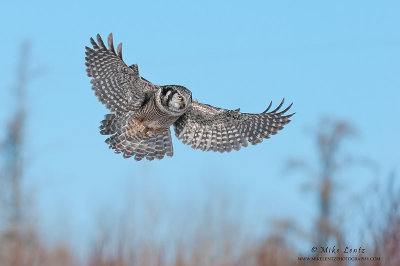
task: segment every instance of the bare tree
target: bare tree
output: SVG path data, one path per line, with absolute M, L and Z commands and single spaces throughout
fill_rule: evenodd
M 331 237 L 335 239 L 339 248 L 343 241 L 341 231 L 332 222 L 332 208 L 335 179 L 338 171 L 346 165 L 346 157 L 343 161 L 344 156 L 340 156 L 340 148 L 344 140 L 355 135 L 355 130 L 350 124 L 343 121 L 337 121 L 326 118 L 321 120 L 317 130 L 312 131 L 315 137 L 317 146 L 319 165 L 317 169 L 313 168 L 310 163 L 299 158 L 291 158 L 287 163 L 287 168 L 293 170 L 300 170 L 312 178 L 307 187 L 317 185 L 319 215 L 316 222 L 317 226 L 317 233 L 316 240 L 319 247 L 327 245 L 328 241 Z
M 23 219 L 22 197 L 21 184 L 24 174 L 25 165 L 24 158 L 25 143 L 24 139 L 26 127 L 27 115 L 27 95 L 29 84 L 37 75 L 39 71 L 30 69 L 31 45 L 29 41 L 24 41 L 21 46 L 20 55 L 16 73 L 17 73 L 15 84 L 11 87 L 15 97 L 15 104 L 14 109 L 10 113 L 10 119 L 6 131 L 5 138 L 2 142 L 1 149 L 3 168 L 0 178 L 2 179 L 3 189 L 2 194 L 5 205 L 2 209 L 5 211 L 6 227 L 10 228 L 14 233 L 18 233 Z

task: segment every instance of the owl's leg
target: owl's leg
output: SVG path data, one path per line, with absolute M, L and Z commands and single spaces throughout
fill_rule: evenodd
M 129 137 L 139 138 L 140 139 L 146 137 L 146 133 L 148 130 L 147 126 L 141 121 L 135 118 L 133 119 L 132 119 L 128 122 L 131 133 Z
M 153 128 L 143 125 L 142 126 L 138 132 L 137 133 L 140 138 L 147 138 L 152 137 L 166 130 L 164 129 L 160 130 L 156 130 Z

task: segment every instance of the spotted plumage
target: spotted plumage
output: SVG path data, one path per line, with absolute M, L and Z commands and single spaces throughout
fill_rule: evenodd
M 140 76 L 137 65 L 127 66 L 122 59 L 122 44 L 118 45 L 117 52 L 114 47 L 112 33 L 108 38 L 108 49 L 99 34 L 96 40 L 90 39 L 93 48 L 86 47 L 86 63 L 88 76 L 92 78 L 92 88 L 98 98 L 112 113 L 106 115 L 100 126 L 100 133 L 104 135 L 111 135 L 105 142 L 117 153 L 122 153 L 124 158 L 134 157 L 136 161 L 145 158 L 149 160 L 162 159 L 165 155 L 173 157 L 173 148 L 170 128 L 173 124 L 176 137 L 193 148 L 208 151 L 228 152 L 248 146 L 248 142 L 254 145 L 275 134 L 286 125 L 293 114 L 286 115 L 292 104 L 282 111 L 278 111 L 283 106 L 284 100 L 273 111 L 269 111 L 271 105 L 263 112 L 259 114 L 241 113 L 239 109 L 233 110 L 227 110 L 192 101 L 192 94 L 186 87 L 175 85 L 157 86 Z

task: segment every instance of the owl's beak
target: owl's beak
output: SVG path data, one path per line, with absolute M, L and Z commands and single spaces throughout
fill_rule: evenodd
M 185 102 L 185 107 L 187 107 L 188 102 Z

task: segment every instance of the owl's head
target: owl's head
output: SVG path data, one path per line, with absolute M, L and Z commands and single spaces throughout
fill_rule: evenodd
M 191 105 L 192 99 L 192 95 L 191 91 L 186 88 L 182 86 L 176 85 L 168 85 L 164 86 L 161 86 L 160 95 L 159 93 L 162 106 L 169 110 L 170 111 L 178 113 L 181 113 Z

